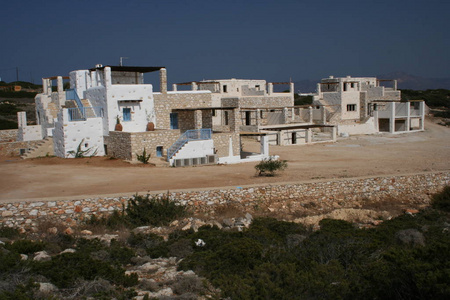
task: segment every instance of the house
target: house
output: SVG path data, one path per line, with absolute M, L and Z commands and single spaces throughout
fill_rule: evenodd
M 396 80 L 380 80 L 374 77 L 349 77 L 335 78 L 331 76 L 322 80 L 317 86 L 317 94 L 314 95 L 313 106 L 320 107 L 323 111 L 322 117 L 315 120 L 320 119 L 321 123 L 333 124 L 337 125 L 339 134 L 369 134 L 381 132 L 399 133 L 412 131 L 423 130 L 424 128 L 425 106 L 424 101 L 411 101 L 407 102 L 401 101 L 401 91 L 397 89 L 397 84 Z
M 162 67 L 107 66 L 98 65 L 88 70 L 71 71 L 68 77 L 57 76 L 43 79 L 43 92 L 35 97 L 36 107 L 37 125 L 27 126 L 25 112 L 18 113 L 19 125 L 19 140 L 37 140 L 44 139 L 53 143 L 54 155 L 61 157 L 74 157 L 77 151 L 82 151 L 87 155 L 108 155 L 135 162 L 144 149 L 154 157 L 163 157 L 169 161 L 171 165 L 180 166 L 209 163 L 235 163 L 243 161 L 260 160 L 269 156 L 266 135 L 261 133 L 261 152 L 242 159 L 240 153 L 241 114 L 239 105 L 232 101 L 219 103 L 210 89 L 195 89 L 188 91 L 167 91 L 167 70 Z M 159 72 L 160 92 L 153 91 L 153 85 L 144 83 L 144 74 L 150 72 Z M 64 79 L 70 83 L 70 88 L 64 89 Z M 53 81 L 56 81 L 56 91 L 52 91 Z M 225 119 L 217 119 L 218 114 Z
M 315 109 L 307 107 L 294 107 L 294 84 L 290 82 L 267 82 L 263 80 L 248 80 L 231 78 L 233 79 L 209 80 L 174 84 L 172 89 L 177 90 L 179 86 L 190 86 L 191 90 L 206 90 L 212 92 L 212 102 L 214 107 L 238 107 L 240 114 L 240 129 L 245 135 L 260 139 L 259 135 L 265 135 L 270 145 L 294 145 L 335 140 L 336 134 L 333 130 L 334 125 L 325 125 L 313 123 L 312 116 L 320 113 L 319 109 Z M 213 124 L 217 129 L 228 125 L 228 112 L 224 110 L 213 110 Z M 287 92 L 274 92 L 274 85 L 281 85 L 290 87 Z

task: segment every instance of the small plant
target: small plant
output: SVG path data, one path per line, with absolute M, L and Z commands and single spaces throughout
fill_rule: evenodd
M 450 212 L 450 186 L 446 186 L 440 193 L 437 193 L 432 196 L 432 199 L 431 204 L 434 209 Z
M 148 162 L 151 156 L 151 154 L 147 154 L 145 147 L 141 155 L 137 153 L 136 152 L 137 160 L 143 163 L 144 164 L 148 164 Z
M 82 144 L 84 143 L 84 139 L 83 138 L 77 147 L 77 149 L 75 150 L 68 151 L 68 154 L 74 156 L 74 158 L 81 158 L 88 157 L 92 157 L 96 155 L 98 151 L 98 149 L 93 150 L 93 147 L 88 148 L 84 150 L 82 150 Z M 92 152 L 90 155 L 89 152 Z
M 256 169 L 258 173 L 257 175 L 260 176 L 275 176 L 275 172 L 280 171 L 282 171 L 287 168 L 287 161 L 285 160 L 277 160 L 272 157 L 268 157 L 270 158 L 263 160 L 255 166 L 255 170 Z

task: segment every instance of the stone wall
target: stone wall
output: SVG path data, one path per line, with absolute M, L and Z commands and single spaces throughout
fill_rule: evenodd
M 137 154 L 142 154 L 145 147 L 146 152 L 151 155 L 152 158 L 157 156 L 156 148 L 162 145 L 165 156 L 168 148 L 180 137 L 180 130 L 154 130 L 156 131 L 141 132 L 137 133 L 121 132 L 115 131 L 110 133 L 107 142 L 108 155 L 118 158 L 133 161 L 137 161 Z
M 231 133 L 215 133 L 211 136 L 214 142 L 214 147 L 219 158 L 220 157 L 225 157 L 229 156 L 229 150 L 230 138 L 231 138 L 233 146 L 233 155 L 236 156 L 240 155 L 240 138 L 239 133 L 235 133 L 229 132 Z
M 194 108 L 211 107 L 211 92 L 207 91 L 182 91 L 178 92 L 154 93 L 154 101 L 156 118 L 156 122 L 155 126 L 159 129 L 170 129 L 170 114 L 173 109 Z
M 20 149 L 25 149 L 25 152 L 27 152 L 43 141 L 41 140 L 37 141 L 33 141 L 15 142 L 1 142 L 0 145 L 0 155 L 3 156 L 20 156 Z
M 10 130 L 0 130 L 0 143 L 9 142 L 15 142 L 17 141 L 18 133 L 18 129 L 14 129 Z
M 240 187 L 193 191 L 155 192 L 154 194 L 161 196 L 166 195 L 184 205 L 191 207 L 195 212 L 212 213 L 220 206 L 229 205 L 235 205 L 248 212 L 276 211 L 280 213 L 303 213 L 308 206 L 314 206 L 317 211 L 325 212 L 339 208 L 359 207 L 366 202 L 386 201 L 392 197 L 400 199 L 406 203 L 415 203 L 422 206 L 428 203 L 432 194 L 441 191 L 445 186 L 450 184 L 450 172 L 436 172 L 419 174 L 364 178 L 321 180 L 310 182 Z M 109 198 L 93 198 L 89 199 L 3 203 L 0 204 L 0 223 L 5 226 L 30 227 L 36 226 L 40 218 L 57 220 L 68 223 L 79 222 L 93 215 L 100 215 L 110 213 L 116 209 L 122 210 L 122 206 L 131 195 L 124 195 L 123 197 Z

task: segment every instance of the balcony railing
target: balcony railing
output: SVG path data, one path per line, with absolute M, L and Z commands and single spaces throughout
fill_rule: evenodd
M 100 107 L 82 107 L 80 108 L 68 108 L 69 121 L 84 121 L 88 118 L 104 117 L 103 116 L 103 109 Z
M 194 130 L 188 130 L 181 135 L 178 139 L 168 150 L 167 155 L 167 159 L 170 160 L 177 152 L 179 150 L 187 143 L 190 141 L 203 140 L 207 140 L 211 139 L 212 134 L 212 130 L 210 129 L 198 129 Z

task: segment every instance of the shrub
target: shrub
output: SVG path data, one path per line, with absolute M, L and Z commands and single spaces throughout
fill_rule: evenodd
M 433 208 L 445 211 L 450 212 L 450 186 L 446 186 L 443 190 L 443 191 L 434 195 L 433 195 L 431 204 Z
M 285 160 L 277 160 L 272 157 L 263 160 L 255 166 L 255 168 L 258 172 L 258 176 L 275 176 L 275 172 L 280 171 L 281 171 L 287 168 L 287 161 Z
M 95 149 L 94 151 L 93 147 L 88 148 L 84 150 L 82 150 L 82 144 L 84 143 L 84 139 L 83 138 L 77 147 L 77 149 L 75 150 L 68 151 L 68 154 L 74 156 L 72 157 L 77 158 L 91 157 L 95 156 L 97 154 L 98 150 L 99 149 Z
M 141 155 L 137 153 L 136 152 L 137 160 L 143 163 L 144 164 L 148 164 L 148 162 L 151 156 L 151 154 L 147 154 L 145 147 Z
M 186 207 L 182 205 L 177 205 L 174 201 L 170 201 L 167 197 L 159 197 L 147 195 L 145 196 L 135 195 L 134 199 L 130 199 L 125 210 L 126 218 L 131 225 L 138 226 L 148 225 L 159 226 L 167 225 L 172 221 L 179 218 L 184 217 L 187 213 Z

